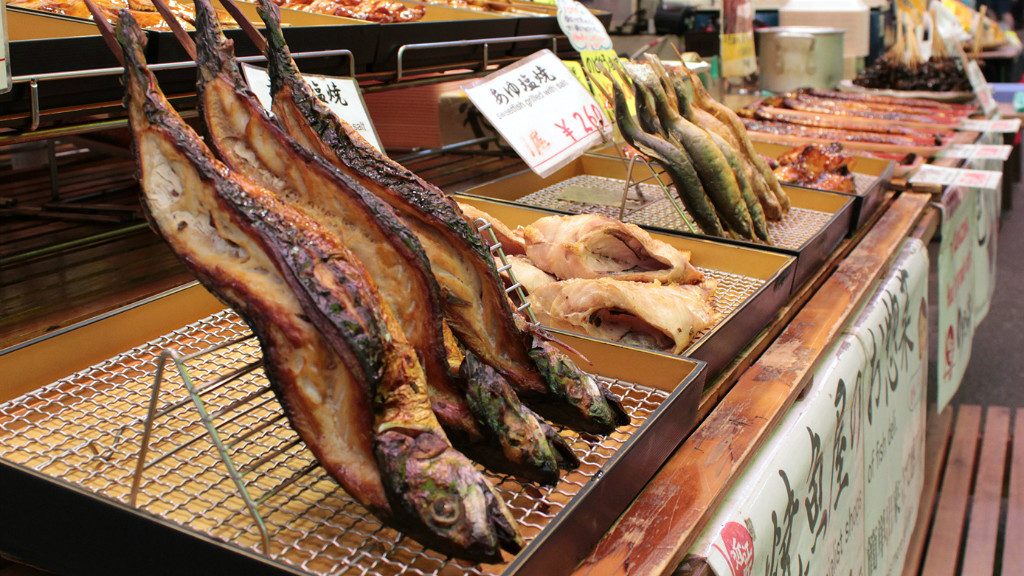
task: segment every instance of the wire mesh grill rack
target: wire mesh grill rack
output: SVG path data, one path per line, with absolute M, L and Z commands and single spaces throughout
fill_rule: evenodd
M 351 499 L 320 467 L 289 426 L 261 368 L 259 346 L 245 325 L 233 312 L 223 311 L 26 395 L 0 405 L 0 458 L 78 485 L 105 498 L 128 503 L 153 376 L 161 352 L 172 347 L 182 355 L 209 414 L 259 506 L 270 537 L 269 557 L 313 574 L 495 574 L 505 569 L 500 565 L 471 565 L 444 557 L 383 526 Z M 178 376 L 172 376 L 162 392 L 136 505 L 142 510 L 243 549 L 262 552 L 260 534 L 182 387 L 172 385 Z M 578 470 L 566 473 L 555 487 L 524 485 L 509 477 L 485 472 L 517 519 L 526 541 L 537 536 L 669 395 L 663 391 L 599 377 L 620 398 L 634 421 L 603 439 L 561 430 L 583 462 Z
M 617 218 L 619 213 L 618 200 L 614 206 L 565 199 L 567 190 L 578 188 L 616 193 L 620 199 L 624 189 L 625 181 L 612 178 L 590 175 L 579 175 L 525 196 L 516 202 L 521 204 L 573 213 L 597 213 Z M 641 181 L 631 187 L 632 203 L 628 198 L 623 221 L 640 225 L 683 231 L 688 230 L 671 201 L 667 199 L 658 185 Z M 833 217 L 830 213 L 794 207 L 778 222 L 768 222 L 768 232 L 773 246 L 791 250 L 798 250 L 828 225 Z M 641 194 L 633 196 L 638 188 Z

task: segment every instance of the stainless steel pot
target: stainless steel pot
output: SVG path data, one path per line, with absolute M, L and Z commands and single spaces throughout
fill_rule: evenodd
M 803 87 L 811 87 L 824 89 L 833 88 L 843 77 L 843 67 L 844 29 L 803 26 L 780 26 L 757 30 L 758 40 L 758 58 L 761 88 L 774 92 L 785 92 Z

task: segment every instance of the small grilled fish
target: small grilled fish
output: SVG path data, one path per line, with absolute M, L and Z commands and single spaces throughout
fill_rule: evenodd
M 262 345 L 265 371 L 294 429 L 328 472 L 358 501 L 385 523 L 442 552 L 477 561 L 500 561 L 502 547 L 514 552 L 522 547 L 511 517 L 487 481 L 464 456 L 452 448 L 432 412 L 426 396 L 422 369 L 359 261 L 341 243 L 305 215 L 281 202 L 274 194 L 234 175 L 213 156 L 200 139 L 169 105 L 143 61 L 144 35 L 128 11 L 121 11 L 117 32 L 125 57 L 126 99 L 139 167 L 144 206 L 151 224 L 202 282 L 247 320 Z
M 442 291 L 445 316 L 453 332 L 477 357 L 509 379 L 519 397 L 539 414 L 558 423 L 586 432 L 607 433 L 630 419 L 616 399 L 576 366 L 566 355 L 534 338 L 529 332 L 518 329 L 488 249 L 476 231 L 467 224 L 455 203 L 439 190 L 367 144 L 356 131 L 320 102 L 301 78 L 285 44 L 276 8 L 270 1 L 261 1 L 257 8 L 267 26 L 269 50 L 268 59 L 274 113 L 289 134 L 308 149 L 321 156 L 392 206 L 416 233 L 425 250 Z M 556 364 L 563 367 L 557 374 L 544 368 Z

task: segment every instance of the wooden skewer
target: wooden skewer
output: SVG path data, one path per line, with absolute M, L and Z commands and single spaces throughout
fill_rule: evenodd
M 93 17 L 93 19 L 104 41 L 115 57 L 122 66 L 125 65 L 123 52 L 117 40 L 114 32 L 105 14 L 90 0 L 84 0 L 86 5 Z
M 192 60 L 197 60 L 197 52 L 195 42 L 191 37 L 183 28 L 178 20 L 164 0 L 151 0 L 158 11 L 170 28 L 172 33 Z
M 221 0 L 221 3 L 260 52 L 266 55 L 268 54 L 268 45 L 266 40 L 247 17 L 242 12 L 236 3 L 232 0 Z

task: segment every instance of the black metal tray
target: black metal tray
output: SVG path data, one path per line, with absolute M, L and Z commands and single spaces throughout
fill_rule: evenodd
M 587 554 L 676 447 L 692 431 L 705 375 L 702 362 L 565 335 L 564 340 L 594 362 L 588 369 L 610 382 L 634 417 L 634 423 L 601 440 L 563 432 L 581 454 L 584 465 L 553 488 L 525 487 L 503 476 L 489 476 L 521 524 L 529 545 L 505 565 L 475 565 L 449 560 L 376 523 L 319 469 L 284 421 L 269 388 L 254 395 L 249 388 L 266 387 L 258 368 L 242 377 L 223 380 L 239 366 L 251 365 L 259 351 L 243 323 L 231 311 L 223 311 L 17 398 L 0 398 L 0 506 L 5 526 L 17 528 L 0 531 L 0 551 L 40 568 L 70 573 L 137 574 L 207 573 L 230 574 L 336 573 L 345 570 L 390 574 L 418 573 L 537 574 L 567 573 Z M 190 406 L 165 415 L 154 427 L 138 508 L 126 504 L 158 351 L 174 346 L 184 355 L 225 343 L 229 344 L 196 359 L 190 369 L 198 389 L 213 382 L 210 392 L 201 392 L 209 413 L 218 421 L 223 441 L 242 464 L 277 453 L 244 473 L 248 483 L 271 496 L 262 504 L 271 539 L 271 556 L 262 554 L 253 520 L 247 513 Z M 178 381 L 166 380 L 160 399 L 161 408 L 189 402 Z
M 513 37 L 517 35 L 518 18 L 511 16 L 478 11 L 464 10 L 438 5 L 424 5 L 426 12 L 424 18 L 418 22 L 381 24 L 375 59 L 370 69 L 374 72 L 390 72 L 397 70 L 399 50 L 403 45 Z M 454 46 L 409 50 L 403 56 L 402 67 L 404 72 L 412 68 L 482 62 L 484 52 L 483 45 Z M 512 41 L 488 45 L 488 57 L 492 59 L 508 55 L 512 47 Z
M 895 165 L 894 161 L 862 156 L 855 156 L 852 170 L 855 180 L 856 191 L 850 193 L 842 192 L 831 192 L 854 197 L 853 214 L 851 220 L 851 233 L 861 229 L 876 212 L 883 202 L 885 193 L 893 176 Z M 763 155 L 775 158 L 797 146 L 773 144 L 764 142 L 753 142 L 754 148 Z
M 708 379 L 716 377 L 736 356 L 772 319 L 790 297 L 797 263 L 794 256 L 700 238 L 688 237 L 654 231 L 653 237 L 691 254 L 691 263 L 708 275 L 718 280 L 715 307 L 722 316 L 719 322 L 695 338 L 682 354 L 705 362 Z M 527 225 L 541 217 L 559 213 L 477 195 L 471 189 L 464 194 L 453 195 L 459 201 L 474 205 L 512 228 Z

